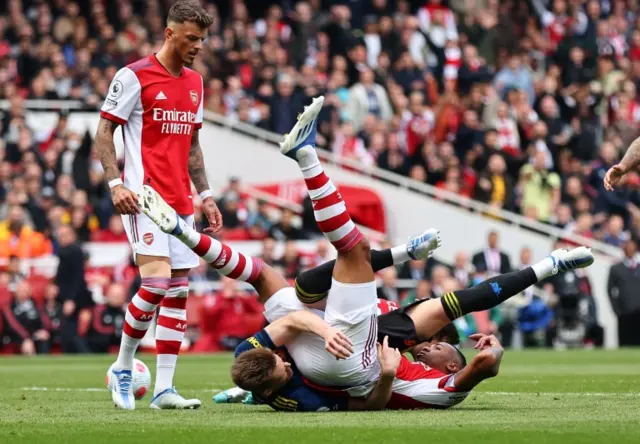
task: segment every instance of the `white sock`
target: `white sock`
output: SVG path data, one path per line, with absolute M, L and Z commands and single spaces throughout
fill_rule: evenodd
M 190 248 L 197 246 L 200 240 L 200 234 L 191 226 L 187 222 L 180 218 L 179 219 L 178 223 L 182 230 L 182 234 L 175 236 L 184 243 Z
M 157 356 L 156 380 L 154 390 L 154 396 L 166 389 L 172 387 L 176 364 L 178 355 L 165 354 Z
M 536 275 L 538 282 L 553 274 L 554 262 L 551 257 L 546 257 L 546 258 L 535 264 L 531 267 Z
M 304 172 L 308 172 L 313 169 L 319 167 L 319 171 L 315 174 L 310 172 L 310 173 L 303 175 L 306 177 L 314 177 L 322 172 L 322 168 L 316 151 L 311 145 L 307 145 L 296 152 L 296 158 L 300 168 Z
M 391 252 L 393 259 L 393 264 L 400 264 L 409 261 L 411 259 L 407 252 L 407 247 L 406 243 L 401 245 L 397 246 L 391 248 Z
M 126 369 L 127 370 L 131 370 L 133 367 L 133 362 L 135 353 L 141 340 L 130 337 L 126 335 L 123 335 L 122 338 L 117 360 L 116 361 L 114 368 L 118 370 Z

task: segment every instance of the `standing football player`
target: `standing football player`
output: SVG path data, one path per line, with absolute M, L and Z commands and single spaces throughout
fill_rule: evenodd
M 202 404 L 198 399 L 183 399 L 172 386 L 177 358 L 186 328 L 186 299 L 189 291 L 187 273 L 199 263 L 199 257 L 181 242 L 163 232 L 146 216 L 139 211 L 136 194 L 144 184 L 152 185 L 189 225 L 194 226 L 194 214 L 191 191 L 192 180 L 202 201 L 203 212 L 209 222 L 208 233 L 215 233 L 222 227 L 222 218 L 209 189 L 198 134 L 203 120 L 203 78 L 185 65 L 190 66 L 201 49 L 212 19 L 196 0 L 178 0 L 169 11 L 164 43 L 159 52 L 120 69 L 112 81 L 102 109 L 95 141 L 116 210 L 121 214 L 142 280 L 142 285 L 128 306 L 119 354 L 111 375 L 113 401 L 118 408 L 130 410 L 136 409 L 132 389 L 132 369 L 134 354 L 147 331 L 159 305 L 156 333 L 157 367 L 154 394 L 150 407 L 156 409 L 196 409 Z M 119 171 L 113 137 L 117 126 L 122 126 L 125 155 L 124 171 Z

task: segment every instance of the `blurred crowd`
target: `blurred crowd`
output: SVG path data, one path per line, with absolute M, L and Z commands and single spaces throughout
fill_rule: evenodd
M 205 77 L 205 109 L 278 133 L 287 133 L 308 98 L 324 93 L 326 99 L 318 134 L 321 145 L 364 166 L 375 166 L 545 223 L 625 249 L 640 235 L 640 178 L 632 173 L 616 192 L 605 193 L 601 182 L 605 171 L 619 159 L 630 142 L 640 134 L 640 21 L 638 0 L 225 0 L 204 2 L 214 19 L 202 52 L 193 67 Z M 172 0 L 129 1 L 125 0 L 8 0 L 0 4 L 0 124 L 0 259 L 8 262 L 0 278 L 0 287 L 13 293 L 14 317 L 2 316 L 4 328 L 15 341 L 29 333 L 28 351 L 44 349 L 54 337 L 71 351 L 96 347 L 96 341 L 76 341 L 100 330 L 94 320 L 107 318 L 118 332 L 122 320 L 109 311 L 137 284 L 132 263 L 113 269 L 68 269 L 61 264 L 85 263 L 81 245 L 87 241 L 124 242 L 127 238 L 102 180 L 103 172 L 89 133 L 79 134 L 68 127 L 68 115 L 62 111 L 53 130 L 46 130 L 25 111 L 25 99 L 77 99 L 89 110 L 99 109 L 116 69 L 158 50 L 163 39 L 164 19 Z M 289 242 L 282 258 L 270 258 L 273 242 L 314 238 L 313 219 L 245 197 L 237 180 L 232 180 L 219 201 L 226 225 L 226 239 L 262 239 L 266 258 L 281 267 L 289 278 L 327 256 L 327 246 L 321 242 L 314 258 L 303 255 Z M 478 278 L 460 279 L 455 270 L 477 264 L 461 252 L 454 268 L 430 267 L 414 264 L 398 271 L 421 282 L 409 292 L 394 287 L 394 270 L 382 275 L 388 298 L 401 300 L 439 294 L 444 283 L 467 286 Z M 20 260 L 54 253 L 62 259 L 54 285 L 21 274 Z M 482 327 L 512 323 L 517 310 L 499 319 L 471 319 Z M 634 279 L 635 262 L 628 261 L 616 278 Z M 198 268 L 193 280 L 214 278 L 204 267 Z M 552 297 L 543 304 L 549 312 L 558 313 Z M 22 316 L 31 323 L 21 330 L 14 322 Z M 611 285 L 610 294 L 620 294 L 621 284 Z M 35 290 L 37 304 L 29 305 Z

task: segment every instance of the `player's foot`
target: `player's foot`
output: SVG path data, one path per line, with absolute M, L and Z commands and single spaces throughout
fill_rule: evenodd
M 213 398 L 213 403 L 239 403 L 244 401 L 246 397 L 250 393 L 238 387 L 234 387 L 216 394 Z
M 164 200 L 150 185 L 144 185 L 138 196 L 138 202 L 139 206 L 146 215 L 157 224 L 162 231 L 169 234 L 178 235 L 182 232 L 179 222 L 180 218 L 174 209 L 164 201 Z
M 201 405 L 201 401 L 197 399 L 186 399 L 179 395 L 174 387 L 165 390 L 154 396 L 149 407 L 152 409 L 198 409 Z
M 135 410 L 135 399 L 132 386 L 132 370 L 117 370 L 112 368 L 111 370 L 109 391 L 111 391 L 112 399 L 116 407 L 125 410 Z
M 255 401 L 255 400 L 251 392 L 249 392 L 246 396 L 242 402 L 242 404 L 249 405 L 258 405 L 259 403 Z
M 442 243 L 439 230 L 432 228 L 420 235 L 409 239 L 407 246 L 407 253 L 412 260 L 420 260 L 427 259 L 432 256 L 433 252 L 442 245 Z
M 322 108 L 324 101 L 324 97 L 320 96 L 313 99 L 311 104 L 303 109 L 305 110 L 298 116 L 296 123 L 290 132 L 284 136 L 284 141 L 280 143 L 280 149 L 281 153 L 297 161 L 297 154 L 300 149 L 307 146 L 315 147 L 317 123 L 317 118 Z
M 560 272 L 564 272 L 580 268 L 585 268 L 591 265 L 595 261 L 595 257 L 590 248 L 582 246 L 571 250 L 565 249 L 559 249 L 552 252 L 549 256 L 553 262 L 552 274 L 554 275 Z

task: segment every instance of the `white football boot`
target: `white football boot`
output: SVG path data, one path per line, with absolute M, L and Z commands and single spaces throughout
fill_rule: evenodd
M 216 394 L 213 398 L 213 403 L 240 403 L 244 401 L 246 397 L 250 392 L 244 390 L 238 387 L 233 387 Z
M 432 256 L 434 251 L 442 245 L 440 234 L 440 231 L 434 228 L 431 228 L 420 235 L 409 239 L 407 246 L 407 253 L 410 258 L 414 260 L 425 260 Z
M 112 399 L 116 407 L 125 410 L 135 410 L 135 398 L 133 392 L 132 381 L 133 383 L 132 374 L 132 370 L 117 370 L 112 368 L 110 371 L 110 383 L 109 390 L 111 391 Z
M 303 112 L 298 117 L 296 123 L 290 132 L 286 134 L 284 140 L 280 145 L 280 149 L 281 153 L 297 161 L 296 153 L 302 148 L 309 145 L 315 149 L 317 122 L 317 118 L 322 108 L 325 98 L 321 96 L 313 99 L 311 104 L 305 107 Z
M 150 404 L 150 408 L 159 410 L 166 409 L 196 409 L 200 408 L 202 404 L 200 400 L 196 399 L 186 399 L 177 393 L 174 387 L 164 390 L 153 397 Z
M 590 248 L 582 246 L 571 250 L 565 249 L 559 249 L 552 252 L 549 257 L 553 261 L 552 276 L 558 273 L 581 268 L 585 268 L 591 265 L 595 261 L 595 257 Z
M 163 232 L 174 235 L 180 235 L 182 232 L 179 221 L 181 220 L 176 211 L 168 204 L 164 200 L 150 185 L 143 185 L 142 189 L 138 194 L 138 204 L 142 211 L 155 223 L 156 223 Z

